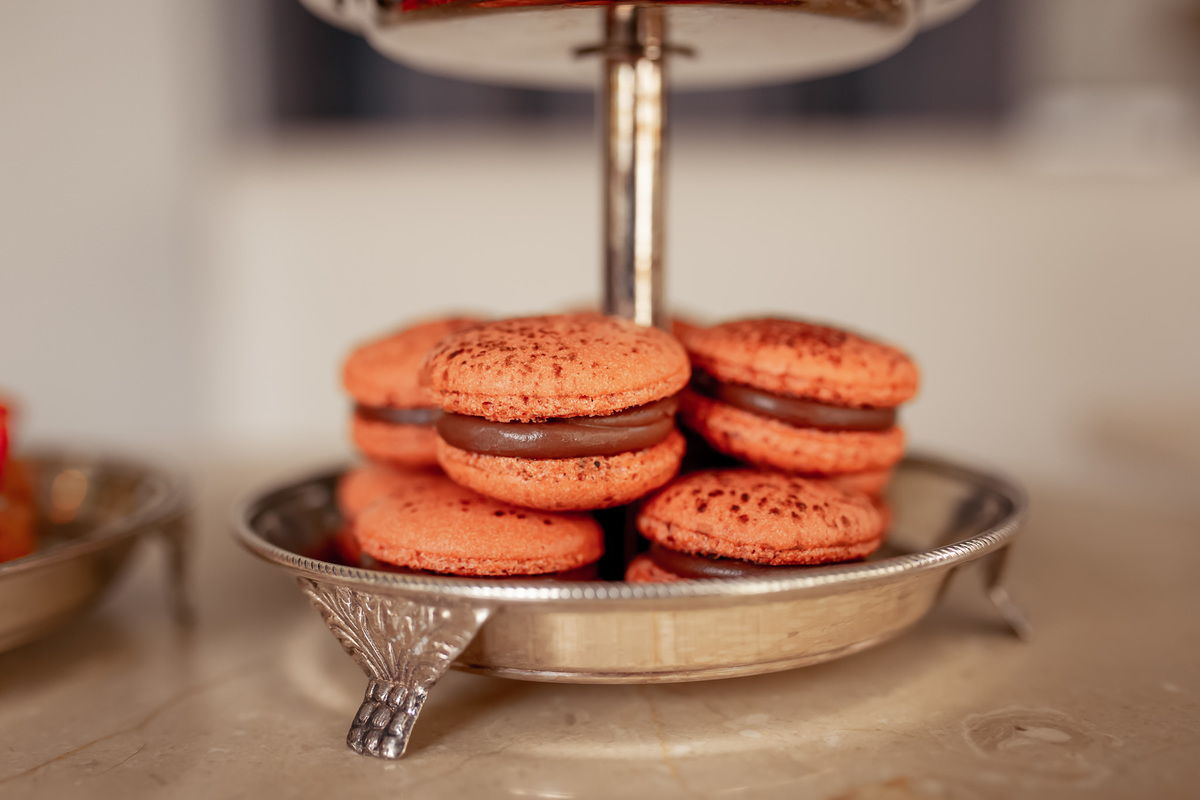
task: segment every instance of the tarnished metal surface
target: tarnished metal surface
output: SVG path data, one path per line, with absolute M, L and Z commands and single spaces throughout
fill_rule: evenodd
M 97 455 L 65 451 L 33 453 L 21 456 L 30 468 L 38 497 L 40 548 L 31 556 L 0 564 L 0 652 L 44 635 L 89 608 L 125 566 L 137 541 L 148 536 L 161 536 L 171 550 L 172 606 L 179 617 L 187 616 L 187 605 L 182 593 L 186 500 L 182 482 L 171 474 L 143 464 Z

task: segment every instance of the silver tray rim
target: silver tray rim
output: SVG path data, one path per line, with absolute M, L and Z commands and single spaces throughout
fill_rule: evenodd
M 275 496 L 339 475 L 346 467 L 318 470 L 250 492 L 234 505 L 233 523 L 236 539 L 255 555 L 305 577 L 331 580 L 353 587 L 399 594 L 417 593 L 451 598 L 513 603 L 548 602 L 572 604 L 619 601 L 666 602 L 701 598 L 770 596 L 847 589 L 934 569 L 944 569 L 981 558 L 1009 544 L 1025 520 L 1028 504 L 1026 493 L 1014 481 L 993 471 L 985 471 L 938 456 L 918 453 L 905 456 L 906 467 L 940 472 L 997 492 L 1009 501 L 1013 509 L 996 524 L 975 536 L 922 552 L 900 555 L 876 561 L 791 570 L 779 577 L 710 578 L 664 583 L 517 581 L 501 581 L 459 577 L 413 576 L 338 565 L 298 554 L 268 542 L 254 530 L 253 521 Z
M 79 537 L 4 563 L 0 564 L 0 583 L 11 576 L 51 568 L 62 563 L 83 558 L 150 531 L 184 516 L 188 508 L 186 482 L 179 472 L 145 460 L 123 454 L 111 454 L 98 450 L 48 445 L 19 450 L 15 455 L 19 460 L 33 464 L 61 463 L 79 467 L 96 466 L 105 470 L 138 474 L 143 482 L 151 488 L 152 493 L 140 507 L 125 515 L 97 526 Z

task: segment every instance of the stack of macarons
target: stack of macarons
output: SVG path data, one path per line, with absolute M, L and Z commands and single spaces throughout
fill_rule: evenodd
M 880 546 L 888 517 L 877 497 L 903 450 L 903 434 L 895 424 L 895 407 L 915 394 L 918 374 L 912 362 L 897 349 L 831 328 L 781 319 L 747 320 L 710 327 L 677 324 L 674 335 L 592 312 L 488 321 L 458 318 L 425 323 L 364 345 L 348 357 L 343 384 L 356 403 L 352 437 L 370 463 L 344 475 L 337 497 L 346 523 L 338 546 L 349 563 L 472 576 L 560 575 L 595 562 L 603 552 L 603 533 L 590 511 L 624 506 L 637 513 L 637 528 L 653 544 L 628 567 L 627 580 L 664 580 L 749 574 L 785 565 L 826 563 L 864 557 Z M 675 423 L 679 419 L 720 452 L 746 462 L 746 467 L 679 474 L 686 443 Z
M 882 544 L 886 528 L 885 513 L 864 493 L 848 492 L 827 481 L 808 479 L 773 471 L 745 468 L 699 471 L 682 476 L 644 503 L 637 517 L 637 528 L 652 543 L 648 552 L 632 560 L 625 579 L 636 582 L 661 582 L 692 578 L 758 576 L 780 566 L 812 565 L 857 559 L 868 556 Z
M 687 385 L 692 370 L 682 345 L 669 333 L 594 313 L 503 320 L 448 336 L 427 356 L 425 377 L 444 414 L 438 419 L 438 461 L 451 478 L 486 495 L 515 504 L 545 510 L 593 510 L 628 504 L 667 482 L 678 472 L 686 444 L 674 424 L 679 392 Z
M 352 438 L 371 463 L 344 475 L 337 496 L 345 523 L 337 541 L 343 560 L 361 564 L 370 559 L 413 570 L 481 576 L 558 573 L 594 562 L 603 552 L 601 528 L 592 516 L 576 513 L 627 504 L 668 482 L 678 471 L 685 445 L 674 423 L 678 394 L 691 377 L 688 358 L 680 343 L 667 333 L 597 314 L 587 313 L 481 322 L 459 319 L 425 323 L 363 346 L 349 355 L 342 382 L 356 404 Z M 437 464 L 446 474 L 415 471 Z
M 680 413 L 685 424 L 719 452 L 747 463 L 743 469 L 707 470 L 685 475 L 645 502 L 637 519 L 638 530 L 652 543 L 648 553 L 634 560 L 627 571 L 627 581 L 659 581 L 754 574 L 776 566 L 828 563 L 866 557 L 882 544 L 890 515 L 880 496 L 895 465 L 903 455 L 904 437 L 896 422 L 896 407 L 916 394 L 919 373 L 911 360 L 899 349 L 837 329 L 795 320 L 766 318 L 742 320 L 706 328 L 691 324 L 674 327 L 693 363 L 691 386 L 681 396 Z
M 36 545 L 36 529 L 33 487 L 22 462 L 10 456 L 9 409 L 4 399 L 0 396 L 0 563 L 32 554 Z
M 350 437 L 367 461 L 342 475 L 335 495 L 343 521 L 333 543 L 337 557 L 346 564 L 393 571 L 442 573 L 486 577 L 547 574 L 572 579 L 596 577 L 585 569 L 603 553 L 603 533 L 598 523 L 589 516 L 536 514 L 480 495 L 449 480 L 438 466 L 436 422 L 442 413 L 429 389 L 421 381 L 422 367 L 429 350 L 447 336 L 482 324 L 474 318 L 452 317 L 423 322 L 361 345 L 350 353 L 343 366 L 342 384 L 354 403 Z
M 766 318 L 737 321 L 706 328 L 690 327 L 680 332 L 694 367 L 691 385 L 681 398 L 682 419 L 716 450 L 756 466 L 810 476 L 834 479 L 842 487 L 879 494 L 904 450 L 904 433 L 896 422 L 896 408 L 916 394 L 919 376 L 914 362 L 899 349 L 842 330 L 794 320 Z
M 428 389 L 420 384 L 421 367 L 428 351 L 446 336 L 479 324 L 478 320 L 465 317 L 453 317 L 423 322 L 361 345 L 351 352 L 343 366 L 341 384 L 355 403 L 350 430 L 354 443 L 366 458 L 376 462 L 402 466 L 436 466 L 436 435 L 434 428 L 438 411 Z

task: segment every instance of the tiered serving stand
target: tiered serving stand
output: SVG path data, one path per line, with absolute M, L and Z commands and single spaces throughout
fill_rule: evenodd
M 641 683 L 716 679 L 793 668 L 849 655 L 899 634 L 927 614 L 959 565 L 985 560 L 989 595 L 1014 633 L 1026 636 L 1029 625 L 1002 585 L 1005 558 L 1025 512 L 1022 490 L 999 476 L 934 457 L 910 456 L 900 464 L 887 494 L 894 520 L 886 548 L 863 563 L 775 570 L 769 577 L 694 580 L 667 584 L 501 580 L 407 575 L 348 567 L 321 559 L 341 522 L 333 495 L 340 468 L 257 492 L 236 510 L 237 536 L 255 554 L 291 571 L 342 645 L 369 677 L 364 700 L 354 717 L 346 742 L 359 753 L 399 759 L 428 692 L 448 668 L 530 680 L 587 683 Z M 605 310 L 644 325 L 663 325 L 663 165 L 667 76 L 685 89 L 740 85 L 835 72 L 875 61 L 902 47 L 923 27 L 943 20 L 970 6 L 973 0 L 790 0 L 634 3 L 531 0 L 302 0 L 318 16 L 364 35 L 380 52 L 424 69 L 473 79 L 549 87 L 599 87 L 605 170 Z

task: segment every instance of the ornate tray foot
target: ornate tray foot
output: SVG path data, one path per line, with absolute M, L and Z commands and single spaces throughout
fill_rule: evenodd
M 1023 641 L 1028 641 L 1032 638 L 1033 630 L 1026 614 L 1009 592 L 1004 584 L 1004 580 L 1011 544 L 997 551 L 986 560 L 986 571 L 985 580 L 988 597 L 1011 632 Z
M 165 547 L 168 577 L 167 591 L 169 608 L 176 624 L 183 628 L 193 627 L 195 620 L 195 613 L 190 598 L 190 586 L 187 569 L 191 545 L 191 532 L 189 520 L 185 513 L 163 524 L 159 532 L 160 537 Z
M 368 684 L 363 702 L 359 709 L 347 735 L 347 745 L 358 753 L 393 759 L 401 757 L 405 751 L 410 733 L 427 696 L 427 686 L 410 687 L 403 684 L 371 679 Z
M 363 700 L 347 734 L 347 745 L 357 753 L 391 759 L 400 758 L 405 752 L 412 728 L 431 688 L 467 646 L 492 612 L 492 608 L 461 605 L 431 605 L 301 578 L 297 580 L 341 645 L 370 678 Z

